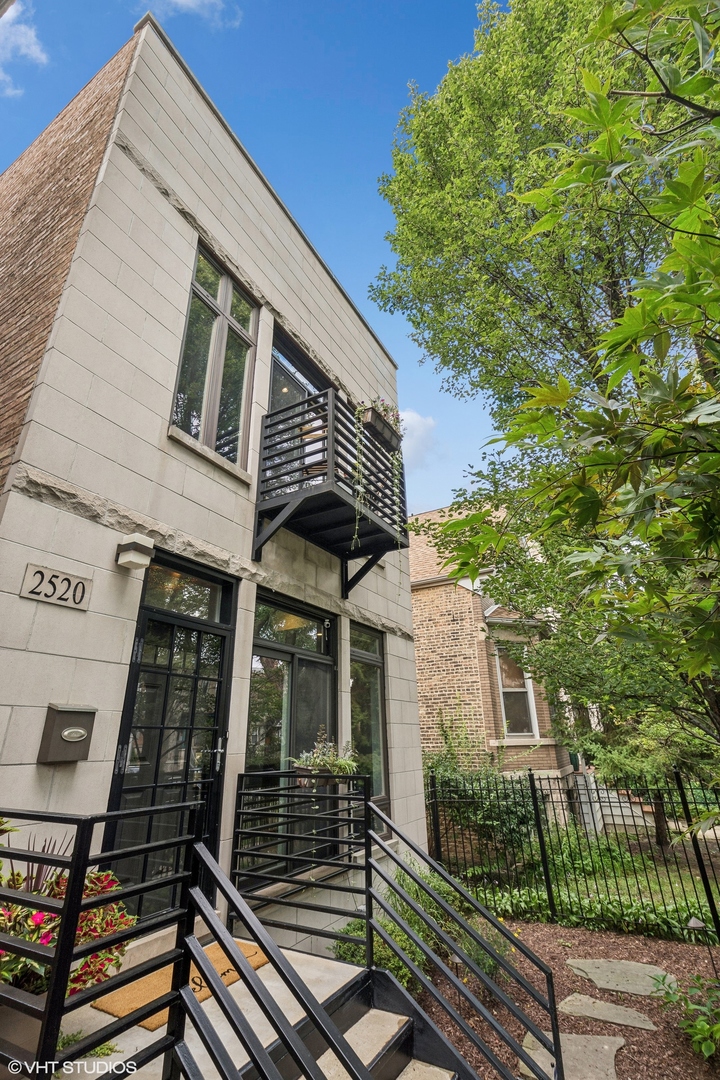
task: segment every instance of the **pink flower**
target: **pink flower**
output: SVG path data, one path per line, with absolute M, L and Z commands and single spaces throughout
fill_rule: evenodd
M 36 926 L 40 926 L 44 922 L 46 918 L 46 914 L 41 911 L 37 911 L 31 916 L 30 921 Z
M 45 931 L 40 937 L 38 942 L 42 945 L 46 945 L 50 944 L 53 936 L 51 931 Z

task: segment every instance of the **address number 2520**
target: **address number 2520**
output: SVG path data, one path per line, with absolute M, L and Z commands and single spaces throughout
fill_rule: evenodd
M 20 593 L 21 597 L 55 604 L 76 610 L 88 610 L 92 579 L 84 578 L 51 568 L 28 564 Z

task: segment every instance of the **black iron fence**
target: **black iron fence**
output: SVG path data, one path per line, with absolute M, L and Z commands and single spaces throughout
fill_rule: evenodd
M 468 778 L 428 775 L 426 786 L 428 828 L 433 856 L 466 884 L 475 896 L 499 916 L 554 921 L 571 926 L 632 932 L 674 940 L 720 943 L 720 827 L 698 835 L 687 833 L 690 823 L 720 808 L 720 790 L 678 774 L 652 785 L 620 780 L 601 784 L 591 772 L 563 777 L 540 777 L 529 770 L 525 775 L 482 772 Z

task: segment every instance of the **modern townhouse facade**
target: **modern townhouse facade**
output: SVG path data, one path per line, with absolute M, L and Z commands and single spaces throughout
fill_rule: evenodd
M 443 561 L 424 533 L 411 532 L 410 560 L 413 618 L 417 663 L 419 710 L 423 750 L 433 754 L 445 749 L 443 729 L 450 732 L 474 765 L 492 758 L 502 770 L 510 772 L 531 767 L 540 774 L 563 777 L 574 771 L 567 750 L 552 736 L 551 708 L 544 692 L 503 648 L 503 642 L 523 640 L 517 630 L 517 614 L 493 602 L 491 577 L 473 586 L 469 579 L 455 583 L 443 566 Z M 421 523 L 441 520 L 446 512 L 441 510 L 419 514 L 412 520 Z
M 229 866 L 237 774 L 285 769 L 324 731 L 341 746 L 352 741 L 377 801 L 409 836 L 424 844 L 425 824 L 403 484 L 399 460 L 363 421 L 362 402 L 396 399 L 396 365 L 155 22 L 147 15 L 126 44 L 0 178 L 0 374 L 0 804 L 84 815 L 199 798 L 206 808 L 206 833 L 224 868 Z

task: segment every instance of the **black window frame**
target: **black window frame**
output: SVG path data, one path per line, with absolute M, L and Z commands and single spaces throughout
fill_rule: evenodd
M 260 304 L 202 244 L 197 246 L 193 267 L 193 272 L 173 398 L 172 426 L 217 457 L 220 462 L 246 469 L 249 453 L 249 412 L 252 396 L 259 320 Z M 181 383 L 183 362 L 190 323 L 190 314 L 194 297 L 199 299 L 215 316 L 207 364 L 200 429 L 197 437 L 175 424 L 175 410 Z M 220 453 L 216 448 L 225 354 L 229 329 L 233 331 L 248 347 L 244 373 L 238 442 L 237 460 L 233 461 Z M 221 276 L 219 298 L 214 297 L 196 280 L 198 261 L 201 255 Z M 230 313 L 233 289 L 237 291 L 252 309 L 249 330 L 245 329 Z
M 383 756 L 383 771 L 384 793 L 379 796 L 372 796 L 372 801 L 384 812 L 390 817 L 391 800 L 389 758 L 387 734 L 387 680 L 385 658 L 385 636 L 383 632 L 351 619 L 349 629 L 349 655 L 351 670 L 353 661 L 370 664 L 378 668 L 381 674 L 380 682 L 382 690 L 381 699 L 381 733 Z M 375 654 L 353 647 L 351 643 L 353 628 L 370 635 L 379 641 L 379 653 Z M 352 684 L 350 690 L 351 729 L 352 733 Z
M 274 410 L 272 398 L 275 364 L 278 362 L 275 357 L 276 351 L 292 369 L 314 389 L 303 388 L 308 396 L 331 389 L 333 385 L 331 381 L 299 348 L 287 335 L 275 328 L 273 336 L 271 373 L 268 403 L 268 411 L 272 411 L 283 406 L 276 404 Z M 293 373 L 290 369 L 286 368 L 292 378 Z
M 321 621 L 323 625 L 323 651 L 315 651 L 292 645 L 256 637 L 253 626 L 251 658 L 257 655 L 291 662 L 289 715 L 290 733 L 290 757 L 295 757 L 295 724 L 298 683 L 299 660 L 310 660 L 331 669 L 332 730 L 327 730 L 328 737 L 337 742 L 338 732 L 338 618 L 319 609 L 258 589 L 256 595 L 255 610 L 259 604 L 265 604 L 299 616 Z M 248 712 L 245 752 L 247 756 L 247 741 L 250 731 L 250 717 Z M 281 762 L 281 772 L 288 767 Z M 245 771 L 249 771 L 246 762 Z

